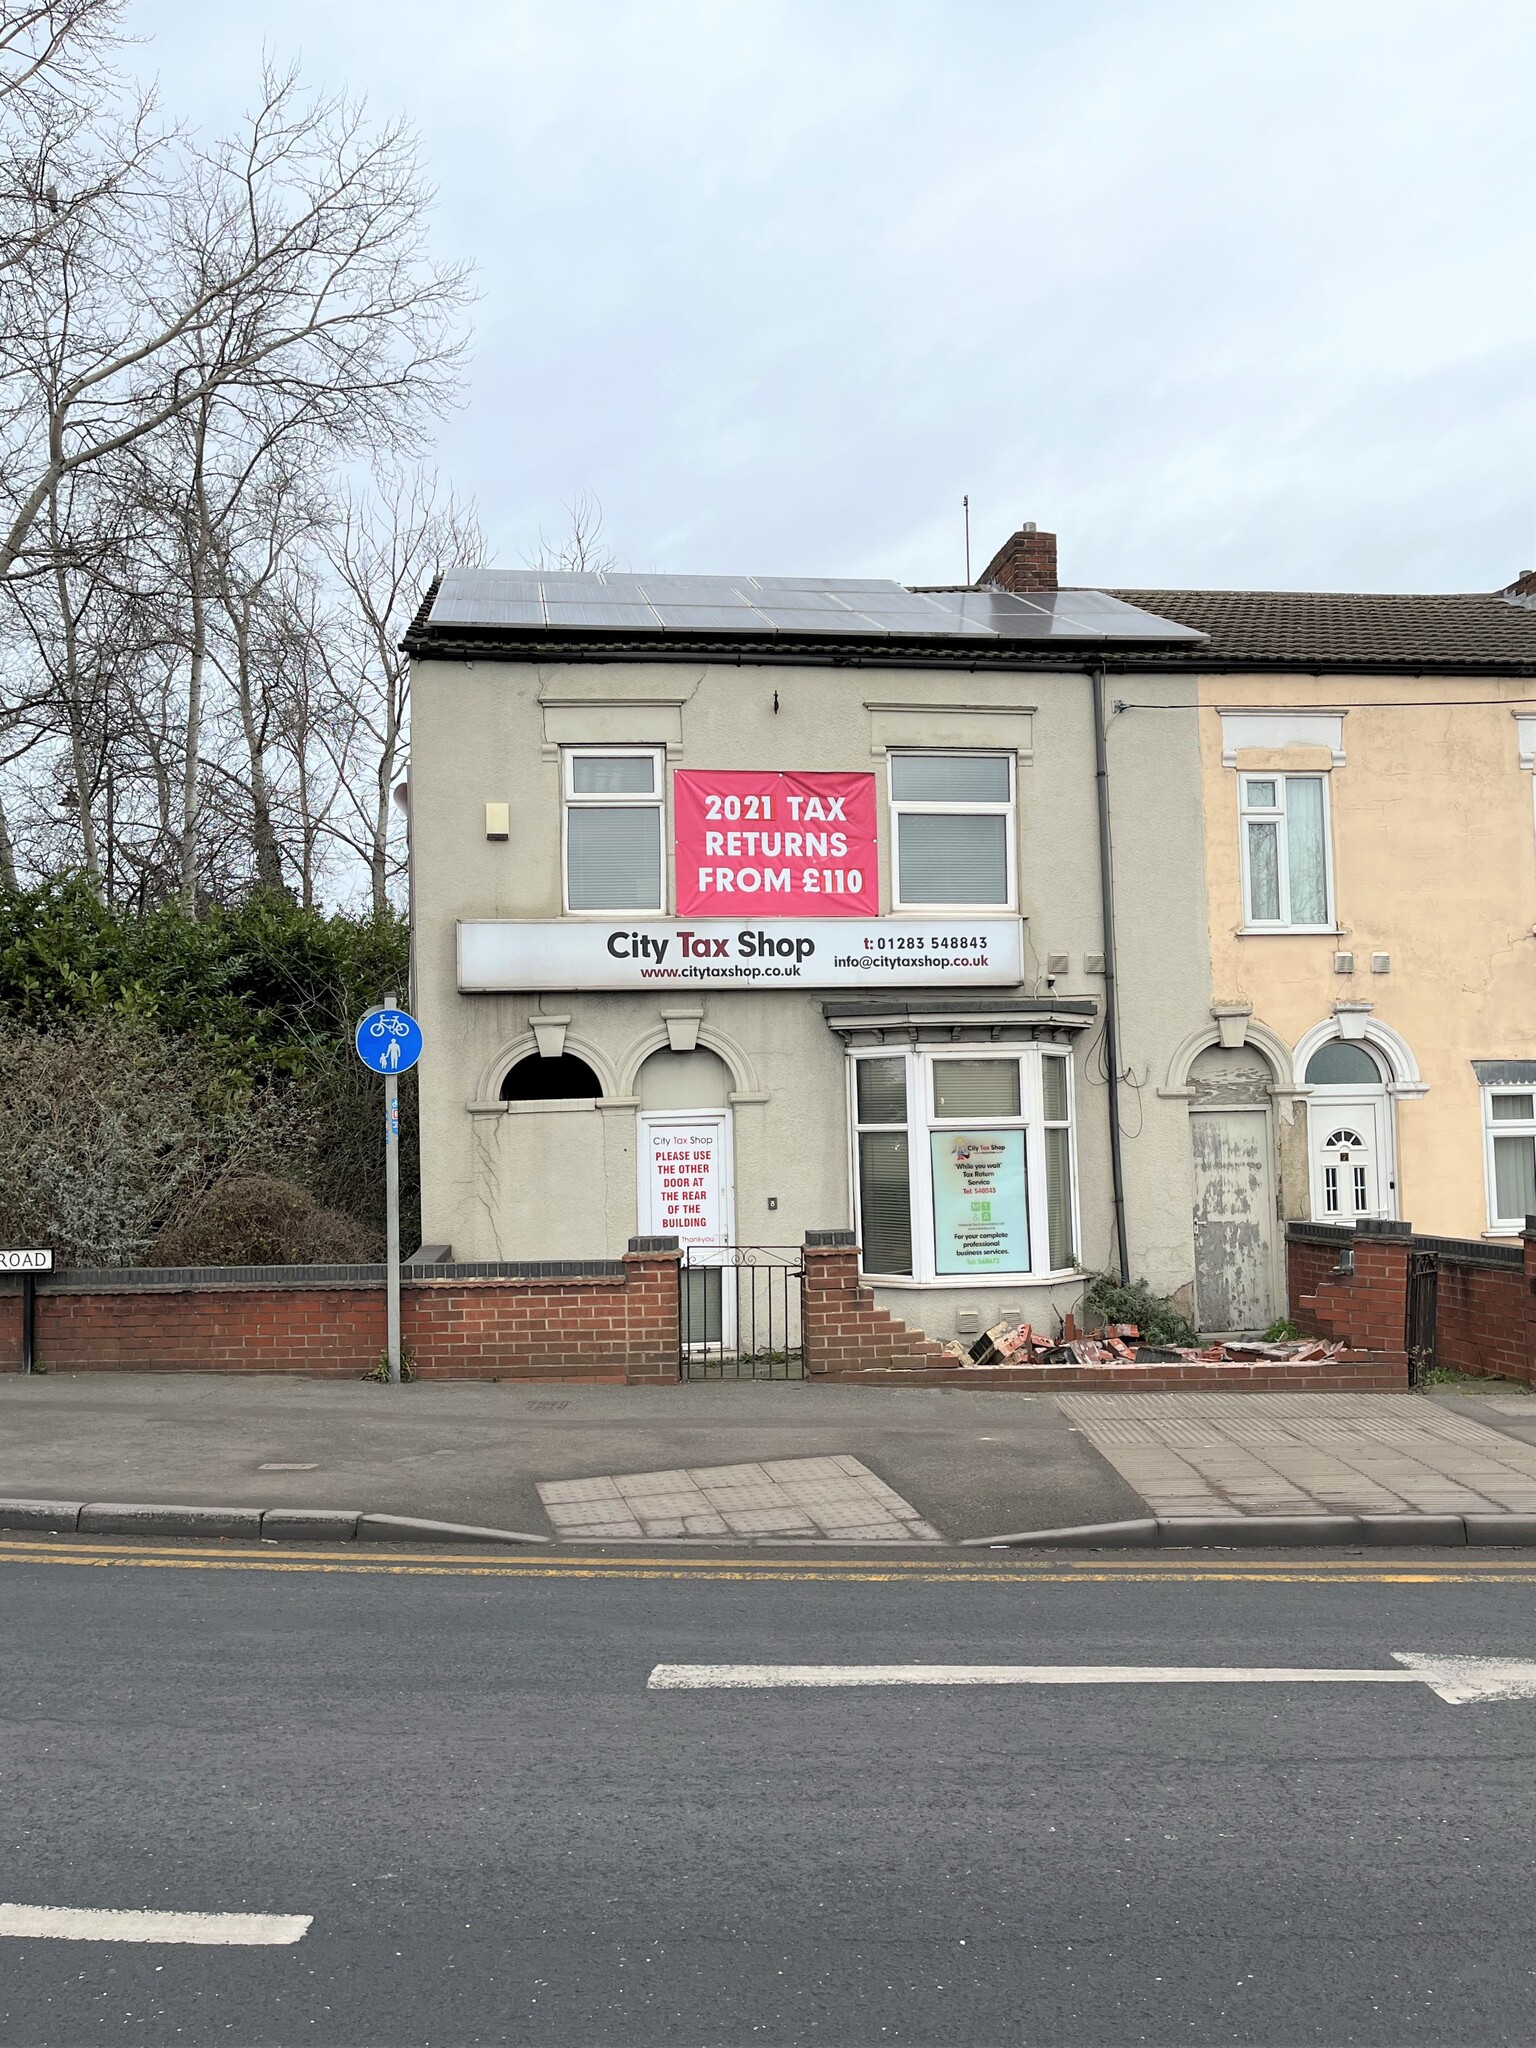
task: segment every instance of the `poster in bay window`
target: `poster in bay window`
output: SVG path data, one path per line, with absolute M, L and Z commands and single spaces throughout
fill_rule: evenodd
M 948 1130 L 931 1133 L 935 1251 L 935 1270 L 937 1274 L 1018 1273 L 1030 1270 L 1024 1131 L 1016 1128 L 962 1132 Z
M 677 914 L 683 916 L 826 917 L 879 913 L 876 793 L 873 773 L 700 770 L 678 770 L 673 778 Z

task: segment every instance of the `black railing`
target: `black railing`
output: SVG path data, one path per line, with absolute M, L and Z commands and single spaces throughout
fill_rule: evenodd
M 1436 1362 L 1438 1283 L 1438 1256 L 1434 1251 L 1418 1249 L 1416 1244 L 1409 1252 L 1405 1347 L 1408 1355 L 1410 1385 L 1420 1385 Z
M 680 1328 L 682 1377 L 689 1379 L 797 1379 L 805 1377 L 801 1332 L 801 1281 L 804 1271 L 802 1246 L 687 1246 L 680 1267 Z

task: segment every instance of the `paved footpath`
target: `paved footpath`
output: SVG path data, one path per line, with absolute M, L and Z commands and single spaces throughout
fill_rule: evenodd
M 416 1383 L 401 1388 L 280 1376 L 52 1374 L 0 1377 L 0 1496 L 227 1506 L 329 1507 L 591 1538 L 796 1535 L 905 1541 L 990 1535 L 1022 1526 L 1122 1519 L 1143 1513 L 1139 1497 L 1048 1399 L 959 1391 L 821 1387 L 804 1383 L 706 1383 L 657 1388 Z M 857 1469 L 826 1471 L 823 1463 L 840 1459 Z
M 0 1496 L 218 1506 L 326 1507 L 546 1532 L 569 1541 L 766 1538 L 937 1542 L 1162 1514 L 1536 1511 L 1536 1398 L 1514 1394 L 1441 1397 L 1278 1394 L 1036 1396 L 951 1389 L 896 1390 L 753 1382 L 638 1388 L 423 1383 L 399 1388 L 278 1376 L 82 1374 L 0 1378 Z

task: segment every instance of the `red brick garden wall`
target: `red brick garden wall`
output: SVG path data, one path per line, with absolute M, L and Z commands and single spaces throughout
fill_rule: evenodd
M 1531 1292 L 1532 1248 L 1528 1245 L 1525 1270 L 1457 1264 L 1441 1257 L 1437 1279 L 1436 1363 L 1465 1373 L 1492 1375 L 1529 1382 L 1536 1376 L 1536 1348 L 1532 1342 L 1531 1315 L 1534 1304 Z
M 858 1281 L 858 1248 L 850 1233 L 820 1232 L 807 1236 L 801 1319 L 807 1377 L 831 1382 L 909 1386 L 958 1385 L 980 1390 L 1062 1391 L 1081 1388 L 1154 1392 L 1206 1389 L 1400 1392 L 1407 1388 L 1407 1362 L 1401 1344 L 1329 1361 L 1185 1362 L 1113 1365 L 1022 1364 L 980 1368 L 961 1363 L 943 1347 L 875 1305 L 871 1289 Z
M 377 1366 L 386 1342 L 385 1289 L 380 1281 L 335 1281 L 304 1285 L 196 1280 L 140 1287 L 38 1285 L 35 1359 L 46 1370 L 275 1372 L 355 1379 Z M 679 1372 L 678 1253 L 645 1250 L 625 1255 L 622 1272 L 535 1278 L 411 1277 L 402 1288 L 402 1334 L 420 1378 L 531 1379 L 656 1383 L 677 1380 Z M 20 1290 L 0 1296 L 0 1371 L 20 1370 Z
M 1536 1382 L 1536 1234 L 1523 1238 L 1523 1265 L 1493 1263 L 1488 1245 L 1468 1240 L 1458 1258 L 1459 1241 L 1417 1240 L 1436 1252 L 1435 1363 L 1461 1372 Z M 1409 1259 L 1415 1245 L 1410 1225 L 1362 1226 L 1352 1243 L 1353 1271 L 1339 1271 L 1341 1244 L 1316 1242 L 1287 1233 L 1290 1315 L 1306 1332 L 1366 1349 L 1402 1348 L 1407 1342 Z

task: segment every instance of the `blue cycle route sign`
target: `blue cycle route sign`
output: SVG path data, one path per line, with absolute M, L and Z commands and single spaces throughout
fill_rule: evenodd
M 358 1056 L 370 1069 L 385 1075 L 402 1073 L 415 1066 L 423 1051 L 422 1029 L 413 1017 L 398 1009 L 380 1007 L 365 1014 L 356 1026 L 355 1043 Z

